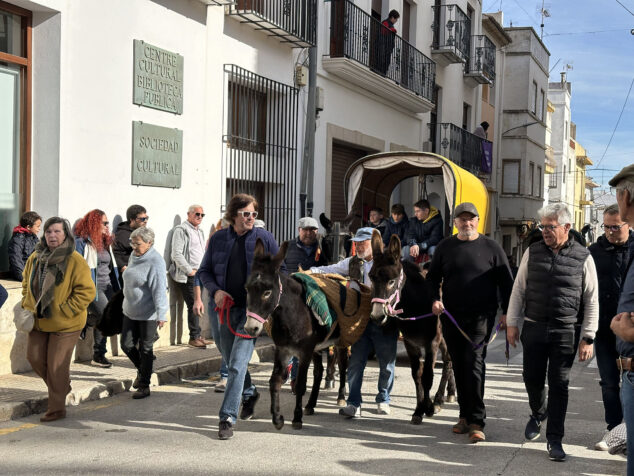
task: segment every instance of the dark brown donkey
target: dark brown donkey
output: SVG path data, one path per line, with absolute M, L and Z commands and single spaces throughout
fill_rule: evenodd
M 271 324 L 271 336 L 275 345 L 275 359 L 273 371 L 269 383 L 271 398 L 271 410 L 273 423 L 278 430 L 284 426 L 284 419 L 280 411 L 279 396 L 280 388 L 283 382 L 285 370 L 290 357 L 294 355 L 300 359 L 295 388 L 296 402 L 292 424 L 294 429 L 301 429 L 303 413 L 310 415 L 314 413 L 324 369 L 321 354 L 317 351 L 334 343 L 334 338 L 324 342 L 328 335 L 328 328 L 319 324 L 306 304 L 302 285 L 294 279 L 280 272 L 280 267 L 285 257 L 289 242 L 283 243 L 277 255 L 273 256 L 265 253 L 263 244 L 258 239 L 256 243 L 251 273 L 246 282 L 247 296 L 247 319 L 244 330 L 250 335 L 256 337 L 262 332 L 264 321 L 268 318 Z M 306 389 L 308 368 L 312 359 L 313 365 L 313 385 L 304 413 L 302 409 L 302 402 Z M 339 370 L 345 375 L 345 368 Z
M 383 244 L 380 234 L 375 232 L 372 239 L 373 265 L 369 275 L 373 284 L 373 304 L 370 318 L 380 325 L 384 325 L 391 319 L 395 320 L 404 339 L 405 346 L 410 362 L 412 377 L 416 387 L 417 405 L 411 420 L 413 424 L 421 424 L 425 413 L 429 418 L 439 411 L 445 401 L 444 393 L 447 387 L 447 402 L 455 402 L 455 382 L 450 358 L 442 333 L 441 323 L 437 316 L 431 314 L 432 301 L 429 287 L 418 266 L 407 261 L 401 262 L 401 246 L 399 238 L 395 235 L 391 237 L 388 247 L 383 252 Z M 430 397 L 436 358 L 438 349 L 442 350 L 443 368 L 441 381 L 433 402 Z M 424 365 L 422 361 L 423 353 L 424 348 Z

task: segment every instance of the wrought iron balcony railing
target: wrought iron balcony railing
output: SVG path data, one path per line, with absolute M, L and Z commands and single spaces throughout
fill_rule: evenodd
M 468 170 L 476 175 L 490 174 L 483 165 L 484 155 L 483 143 L 490 143 L 490 142 L 467 131 L 452 123 L 428 123 L 432 145 L 432 151 L 449 159 L 456 164 L 463 168 Z
M 495 79 L 495 70 L 496 48 L 489 38 L 484 35 L 476 35 L 471 38 L 471 51 L 468 63 L 465 64 L 465 75 L 474 78 L 478 83 L 485 84 L 493 83 Z
M 432 6 L 434 20 L 432 26 L 433 34 L 432 53 L 437 54 L 446 55 L 449 63 L 467 62 L 471 51 L 470 50 L 471 30 L 469 17 L 455 4 L 443 5 Z
M 265 30 L 271 35 L 279 37 L 282 42 L 290 43 L 294 47 L 307 47 L 314 46 L 316 42 L 316 21 L 317 9 L 316 0 L 234 0 L 229 7 L 229 15 L 240 17 L 243 22 L 252 24 L 258 29 Z
M 375 73 L 392 80 L 402 87 L 432 102 L 433 89 L 435 81 L 435 63 L 412 45 L 383 25 L 349 0 L 331 0 L 331 21 L 330 58 L 349 58 L 367 67 Z

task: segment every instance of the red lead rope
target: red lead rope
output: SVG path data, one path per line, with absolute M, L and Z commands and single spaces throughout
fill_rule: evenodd
M 238 337 L 249 339 L 253 339 L 253 337 L 248 335 L 239 333 L 234 330 L 231 326 L 230 319 L 230 309 L 234 306 L 234 302 L 229 296 L 225 296 L 223 300 L 222 307 L 216 307 L 215 310 L 218 314 L 220 326 L 225 323 L 232 334 Z

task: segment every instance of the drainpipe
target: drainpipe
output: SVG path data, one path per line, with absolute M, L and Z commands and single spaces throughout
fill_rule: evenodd
M 317 22 L 317 11 L 315 14 L 315 29 L 317 33 L 315 39 L 315 45 L 309 49 L 309 70 L 308 101 L 306 113 L 304 141 L 300 193 L 300 211 L 301 217 L 308 216 L 312 216 L 313 210 L 313 187 L 314 165 L 315 136 L 316 122 L 316 89 L 317 67 L 317 39 L 318 35 Z

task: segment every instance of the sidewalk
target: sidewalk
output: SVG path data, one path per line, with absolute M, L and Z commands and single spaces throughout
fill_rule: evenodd
M 71 364 L 71 380 L 72 390 L 67 399 L 67 405 L 78 405 L 83 402 L 105 398 L 129 390 L 137 373 L 126 355 L 117 357 L 108 357 L 114 364 L 108 369 L 91 366 L 89 362 L 75 363 Z M 205 349 L 198 349 L 183 345 L 166 347 L 155 350 L 156 359 L 152 379 L 152 385 L 162 385 L 177 382 L 182 379 L 214 373 L 219 370 L 221 362 L 220 351 L 212 344 Z M 47 388 L 43 381 L 33 372 L 28 373 L 0 375 L 0 422 L 21 418 L 32 414 L 45 412 L 47 405 Z M 266 336 L 257 338 L 256 347 L 251 362 L 272 361 L 274 354 L 274 347 L 271 339 Z

